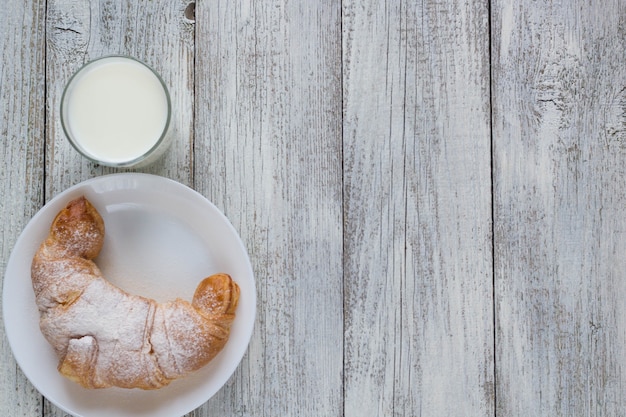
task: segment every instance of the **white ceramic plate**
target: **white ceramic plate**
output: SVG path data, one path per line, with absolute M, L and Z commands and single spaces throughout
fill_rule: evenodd
M 16 242 L 6 268 L 3 292 L 3 310 L 6 332 L 16 360 L 26 376 L 45 397 L 65 411 L 77 416 L 92 417 L 181 416 L 202 405 L 226 383 L 240 362 L 247 348 L 252 332 L 256 308 L 256 294 L 253 273 L 247 253 L 236 231 L 220 211 L 200 194 L 174 181 L 148 174 L 126 173 L 99 177 L 79 184 L 57 195 L 31 219 Z M 228 343 L 220 354 L 204 368 L 159 390 L 150 391 L 117 389 L 87 390 L 61 376 L 57 370 L 58 359 L 38 328 L 38 316 L 30 276 L 30 266 L 34 253 L 47 234 L 53 218 L 70 200 L 84 194 L 102 215 L 105 223 L 106 235 L 103 249 L 96 261 L 107 279 L 125 290 L 162 301 L 178 297 L 190 300 L 197 285 L 204 277 L 217 272 L 228 272 L 240 287 L 240 300 Z

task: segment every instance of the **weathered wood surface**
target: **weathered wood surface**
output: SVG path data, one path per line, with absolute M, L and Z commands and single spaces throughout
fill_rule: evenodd
M 243 415 L 322 416 L 340 415 L 342 411 L 343 321 L 341 146 L 341 11 L 338 2 L 301 0 L 291 1 L 223 1 L 199 2 L 196 8 L 196 130 L 194 175 L 196 188 L 223 210 L 248 244 L 258 287 L 258 318 L 248 354 L 229 384 L 194 415 L 201 416 Z
M 63 89 L 69 78 L 80 66 L 93 59 L 104 55 L 119 54 L 134 56 L 152 66 L 161 76 L 169 89 L 173 108 L 172 123 L 174 138 L 171 149 L 163 159 L 143 171 L 168 177 L 187 185 L 193 185 L 192 170 L 194 82 L 194 24 L 186 19 L 184 13 L 187 2 L 163 0 L 129 2 L 125 1 L 98 1 L 90 2 L 67 0 L 48 0 L 46 20 L 46 136 L 45 195 L 46 201 L 70 186 L 92 177 L 118 171 L 113 169 L 96 165 L 81 157 L 69 144 L 64 135 L 60 122 L 60 102 Z M 61 416 L 66 414 L 44 399 L 44 416 Z
M 492 40 L 494 173 L 497 414 L 504 416 L 621 416 L 626 415 L 626 350 L 626 176 L 626 2 L 619 0 L 603 2 L 601 6 L 584 1 L 563 2 L 497 1 L 492 2 L 493 22 Z
M 387 2 L 370 0 L 198 1 L 193 15 L 189 0 L 113 1 L 33 0 L 7 3 L 0 11 L 0 130 L 2 137 L 0 156 L 1 275 L 20 230 L 43 203 L 76 182 L 115 171 L 86 162 L 67 144 L 60 126 L 58 106 L 64 84 L 74 70 L 88 60 L 106 54 L 130 54 L 154 66 L 171 88 L 177 140 L 165 158 L 143 171 L 169 177 L 195 188 L 222 209 L 242 236 L 252 258 L 258 289 L 257 321 L 248 353 L 230 381 L 217 395 L 188 416 L 296 416 L 493 416 L 626 416 L 625 381 L 626 215 L 624 185 L 626 141 L 626 3 L 616 0 L 595 7 L 582 0 L 567 2 L 526 0 Z M 2 328 L 0 343 L 0 415 L 60 417 L 66 415 L 38 394 L 15 364 Z
M 488 416 L 494 413 L 493 337 L 489 77 L 489 19 L 487 2 L 464 0 L 445 2 L 382 2 L 374 1 L 343 1 L 344 101 L 344 225 L 345 335 L 345 416 L 421 415 L 446 416 Z
M 45 80 L 44 76 L 45 62 L 44 43 L 45 1 L 24 2 L 11 2 L 0 7 L 0 21 L 4 22 L 0 31 L 0 112 L 0 167 L 0 215 L 2 235 L 0 246 L 1 259 L 0 272 L 3 276 L 13 246 L 22 229 L 43 203 L 44 174 L 43 170 L 45 115 Z M 26 417 L 42 415 L 42 398 L 22 374 L 15 362 L 2 325 L 0 344 L 0 415 Z

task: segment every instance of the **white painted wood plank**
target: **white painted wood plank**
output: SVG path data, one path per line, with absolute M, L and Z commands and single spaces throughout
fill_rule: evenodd
M 516 416 L 626 416 L 624 389 L 626 382 L 626 236 L 626 163 L 626 3 L 620 0 L 603 2 L 601 6 L 580 0 L 565 2 L 495 0 L 493 4 L 493 100 L 496 301 L 497 315 L 497 415 Z
M 0 252 L 2 261 L 0 265 L 0 283 L 3 283 L 6 265 L 16 240 L 29 219 L 40 207 L 43 197 L 44 99 L 44 33 L 45 3 L 41 1 L 25 2 L 10 2 L 2 5 L 0 11 L 0 52 L 0 130 L 0 217 L 1 227 Z M 42 405 L 41 396 L 27 380 L 18 367 L 11 351 L 3 324 L 0 328 L 0 415 L 29 417 L 41 415 Z
M 185 18 L 186 1 L 156 0 L 142 2 L 115 1 L 47 0 L 47 62 L 46 191 L 47 200 L 72 185 L 92 177 L 122 171 L 95 165 L 81 157 L 68 143 L 61 128 L 59 108 L 63 87 L 74 71 L 90 60 L 104 55 L 117 54 L 129 55 L 144 61 L 160 74 L 169 88 L 173 109 L 174 142 L 165 157 L 151 166 L 135 170 L 152 173 L 174 179 L 186 185 L 192 185 L 192 164 L 194 81 L 193 74 L 194 52 L 194 23 Z M 44 416 L 49 417 L 66 415 L 53 405 L 44 401 Z
M 148 2 L 59 0 L 49 0 L 47 8 L 47 131 L 47 169 L 46 194 L 48 198 L 76 183 L 91 177 L 121 171 L 116 169 L 98 166 L 81 157 L 67 141 L 61 127 L 59 109 L 61 97 L 65 84 L 76 70 L 86 62 L 105 55 L 116 54 L 130 55 L 147 63 L 161 75 L 169 89 L 173 108 L 173 124 L 175 139 L 169 151 L 164 158 L 153 165 L 138 170 L 168 177 L 188 185 L 192 185 L 193 95 L 194 24 L 184 17 L 188 1 L 153 0 Z
M 343 1 L 345 284 L 345 416 L 493 416 L 494 400 L 490 162 L 489 53 L 488 2 L 446 1 L 405 2 Z
M 231 381 L 196 415 L 297 416 L 323 416 L 342 415 L 343 318 L 342 304 L 341 87 L 340 2 L 297 0 L 293 1 L 230 1 L 198 2 L 196 12 L 197 36 L 195 186 L 224 211 L 241 235 L 251 255 L 258 288 L 257 321 L 249 351 Z

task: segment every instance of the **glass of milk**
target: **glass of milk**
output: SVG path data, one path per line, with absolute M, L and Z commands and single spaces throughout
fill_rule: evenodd
M 152 68 L 133 58 L 125 56 L 106 56 L 87 63 L 72 76 L 64 90 L 61 101 L 61 122 L 64 132 L 75 149 L 85 157 L 98 164 L 115 167 L 138 167 L 147 165 L 160 157 L 169 145 L 171 135 L 168 134 L 172 110 L 168 89 L 161 78 Z

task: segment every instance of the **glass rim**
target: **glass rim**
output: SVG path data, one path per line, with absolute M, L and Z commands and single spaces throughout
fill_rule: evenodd
M 164 142 L 169 130 L 172 112 L 171 99 L 167 86 L 162 78 L 156 70 L 146 63 L 132 56 L 120 54 L 112 54 L 103 56 L 90 60 L 83 64 L 74 72 L 65 85 L 62 94 L 60 104 L 60 120 L 63 131 L 70 144 L 81 155 L 90 161 L 100 165 L 120 168 L 133 166 L 139 164 L 151 156 L 160 146 Z M 65 120 L 67 116 L 65 109 L 68 91 L 76 80 L 79 75 L 89 67 L 101 61 L 116 58 L 127 59 L 139 64 L 149 70 L 158 80 L 165 94 L 167 106 L 167 115 L 165 124 L 161 133 L 158 139 L 151 148 L 136 158 L 119 162 L 114 162 L 102 160 L 84 150 L 73 136 Z

